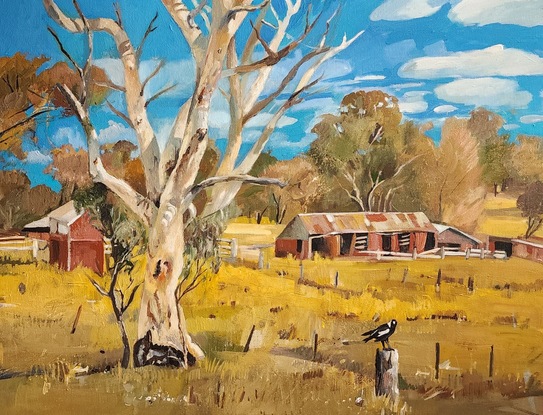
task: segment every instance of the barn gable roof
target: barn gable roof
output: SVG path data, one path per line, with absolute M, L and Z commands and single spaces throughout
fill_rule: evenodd
M 361 233 L 374 232 L 408 232 L 412 231 L 435 232 L 435 228 L 425 214 L 421 212 L 412 212 L 408 213 L 396 212 L 356 212 L 352 213 L 321 213 L 299 214 L 290 222 L 278 238 L 285 239 L 306 239 L 310 236 L 315 235 L 321 235 L 363 232 Z
M 482 244 L 482 241 L 481 241 L 473 236 L 464 232 L 459 229 L 452 226 L 441 224 L 437 224 L 433 224 L 437 230 L 440 235 L 445 232 L 450 231 L 466 238 L 477 244 Z M 439 240 L 439 235 L 438 237 L 438 242 Z
M 78 213 L 72 200 L 49 213 L 48 215 L 42 218 L 35 221 L 29 223 L 23 227 L 23 231 L 27 231 L 35 229 L 50 229 L 51 219 L 53 219 L 66 225 L 70 225 L 76 220 L 83 215 L 83 212 Z
M 74 201 L 70 201 L 49 213 L 49 217 L 67 225 L 72 224 L 76 220 L 83 215 L 84 211 L 78 212 L 75 208 Z

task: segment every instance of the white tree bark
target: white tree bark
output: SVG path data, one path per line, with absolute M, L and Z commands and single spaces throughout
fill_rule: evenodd
M 301 101 L 305 92 L 316 83 L 313 78 L 320 65 L 350 45 L 361 33 L 335 47 L 325 46 L 330 21 L 320 44 L 300 60 L 271 95 L 262 98 L 273 66 L 301 44 L 315 25 L 307 20 L 305 29 L 299 37 L 284 45 L 292 19 L 301 9 L 302 0 L 285 0 L 287 8 L 281 19 L 268 1 L 256 2 L 252 0 L 214 0 L 210 6 L 202 0 L 191 9 L 183 0 L 161 0 L 188 44 L 196 65 L 196 77 L 193 95 L 180 109 L 164 150 L 160 153 L 155 133 L 149 121 L 144 91 L 151 77 L 158 73 L 159 68 L 145 80 L 141 80 L 139 70 L 141 47 L 134 48 L 123 26 L 119 10 L 117 21 L 109 18 L 86 18 L 75 1 L 78 17 L 68 17 L 53 0 L 43 0 L 46 11 L 56 23 L 71 33 L 88 33 L 90 54 L 81 78 L 86 91 L 88 70 L 92 57 L 92 31 L 108 33 L 115 43 L 124 70 L 124 86 L 115 86 L 125 97 L 127 115 L 110 105 L 114 113 L 122 118 L 136 133 L 145 176 L 147 195 L 141 195 L 122 180 L 108 173 L 101 162 L 97 134 L 84 100 L 64 86 L 60 87 L 74 111 L 86 134 L 89 152 L 89 170 L 94 180 L 104 184 L 135 212 L 148 230 L 147 260 L 138 327 L 138 340 L 134 348 L 135 365 L 160 364 L 186 366 L 203 357 L 203 352 L 192 340 L 188 332 L 183 311 L 176 297 L 176 291 L 184 266 L 185 225 L 184 215 L 200 191 L 210 189 L 210 202 L 201 214 L 215 213 L 229 204 L 243 183 L 283 185 L 278 181 L 250 177 L 248 173 L 263 150 L 281 118 L 291 106 Z M 209 141 L 208 130 L 211 99 L 218 87 L 226 63 L 230 83 L 230 104 L 232 120 L 226 154 L 215 176 L 196 184 L 196 178 Z M 287 100 L 282 102 L 245 158 L 236 166 L 242 142 L 242 134 L 247 122 L 280 96 L 295 78 L 297 83 Z M 240 61 L 236 54 L 235 37 L 248 13 L 259 12 L 253 33 L 245 41 L 245 48 Z M 269 44 L 259 35 L 262 25 L 275 26 L 275 33 Z M 269 56 L 253 62 L 256 47 L 260 44 Z M 276 26 L 265 20 L 269 9 L 276 18 Z M 144 41 L 151 32 L 155 17 L 144 34 Z M 205 24 L 205 31 L 196 24 L 200 16 Z M 305 63 L 310 66 L 300 77 L 299 71 Z M 252 71 L 255 81 L 248 85 L 249 75 Z

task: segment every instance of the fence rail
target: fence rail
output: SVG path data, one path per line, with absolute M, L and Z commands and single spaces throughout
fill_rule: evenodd
M 6 237 L 0 238 L 0 252 L 10 252 L 31 251 L 34 259 L 37 259 L 39 248 L 38 239 L 30 239 L 25 237 L 19 236 L 14 236 L 12 237 Z

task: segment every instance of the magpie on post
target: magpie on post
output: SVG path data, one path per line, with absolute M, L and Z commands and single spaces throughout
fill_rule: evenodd
M 368 331 L 362 334 L 362 336 L 368 336 L 364 340 L 365 343 L 373 339 L 376 342 L 381 342 L 383 349 L 385 349 L 385 341 L 390 350 L 390 345 L 388 340 L 390 336 L 394 333 L 398 322 L 394 319 L 389 322 L 384 324 L 383 324 L 376 328 Z

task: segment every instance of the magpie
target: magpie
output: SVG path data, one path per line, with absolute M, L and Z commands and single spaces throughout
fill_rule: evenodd
M 385 341 L 389 349 L 390 345 L 388 340 L 390 336 L 394 333 L 398 322 L 394 319 L 393 320 L 374 329 L 368 331 L 362 334 L 362 336 L 368 336 L 364 340 L 365 343 L 373 339 L 376 342 L 381 342 L 384 350 L 385 348 Z

